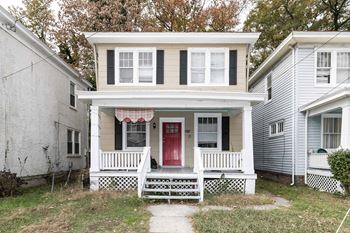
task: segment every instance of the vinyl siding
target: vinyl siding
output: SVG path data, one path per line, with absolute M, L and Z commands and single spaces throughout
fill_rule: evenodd
M 98 69 L 97 90 L 100 91 L 127 90 L 137 90 L 172 89 L 214 91 L 225 91 L 246 92 L 246 45 L 242 44 L 234 45 L 219 44 L 215 45 L 202 44 L 198 45 L 175 44 L 169 45 L 168 44 L 150 45 L 145 44 L 141 45 L 125 44 L 121 45 L 115 44 L 97 44 L 98 58 Z M 202 86 L 197 86 L 179 85 L 179 56 L 180 50 L 186 50 L 191 47 L 210 48 L 218 47 L 227 48 L 231 50 L 237 50 L 237 85 L 217 86 L 212 85 Z M 156 47 L 157 50 L 164 50 L 164 84 L 153 85 L 149 86 L 145 85 L 107 85 L 107 50 L 116 48 L 117 47 L 131 47 L 129 48 L 138 47 Z
M 292 57 L 290 52 L 272 69 L 272 99 L 266 103 L 260 103 L 254 106 L 253 107 L 253 129 L 254 155 L 255 169 L 274 172 L 290 174 L 292 169 L 292 106 L 292 70 L 288 69 L 292 62 Z M 269 124 L 280 120 L 284 120 L 284 135 L 276 137 L 269 137 Z M 265 93 L 266 85 L 266 80 L 265 77 L 256 82 L 249 92 L 261 93 Z
M 316 150 L 320 148 L 321 146 L 321 116 L 319 115 L 320 116 L 309 117 L 308 122 L 308 151 L 311 150 Z

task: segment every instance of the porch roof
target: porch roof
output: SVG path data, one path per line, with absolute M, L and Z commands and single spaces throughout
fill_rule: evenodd
M 227 108 L 242 107 L 264 101 L 263 100 L 265 95 L 260 93 L 234 92 L 197 91 L 183 90 L 144 90 L 140 91 L 77 91 L 78 98 L 84 101 L 92 102 L 93 105 L 111 107 L 139 107 L 168 108 Z
M 317 113 L 324 112 L 332 108 L 338 108 L 345 104 L 350 104 L 350 101 L 344 102 L 344 98 L 345 99 L 350 97 L 350 87 L 344 87 L 335 90 L 325 95 L 320 98 L 300 107 L 299 111 L 302 112 L 309 111 L 313 111 L 313 114 L 310 115 L 316 115 L 316 112 L 316 111 L 313 110 L 319 109 Z

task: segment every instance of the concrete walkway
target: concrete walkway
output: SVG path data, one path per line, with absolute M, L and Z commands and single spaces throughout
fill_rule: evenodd
M 152 214 L 150 221 L 150 233 L 192 233 L 193 230 L 190 218 L 192 215 L 199 211 L 220 210 L 234 210 L 235 208 L 228 207 L 222 206 L 217 206 L 211 205 L 200 208 L 194 205 L 176 205 L 163 204 L 159 205 L 153 205 L 148 207 L 148 211 Z M 271 198 L 273 198 L 275 202 L 274 204 L 262 205 L 255 205 L 251 206 L 239 207 L 239 208 L 259 210 L 270 210 L 282 207 L 289 207 L 290 205 L 289 201 L 285 199 L 280 197 L 275 196 Z

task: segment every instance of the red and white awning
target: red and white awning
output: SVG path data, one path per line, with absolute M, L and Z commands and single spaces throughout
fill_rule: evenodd
M 152 120 L 154 116 L 154 110 L 150 108 L 119 108 L 115 109 L 115 115 L 119 121 L 132 122 L 144 122 L 144 121 L 148 122 Z

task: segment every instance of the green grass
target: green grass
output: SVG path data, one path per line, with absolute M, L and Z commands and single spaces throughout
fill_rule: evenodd
M 41 187 L 28 190 L 21 196 L 0 199 L 0 232 L 4 232 L 8 233 L 15 232 L 49 232 L 47 233 L 59 232 L 148 232 L 148 221 L 149 215 L 145 208 L 146 203 L 138 198 L 135 193 L 99 192 L 94 192 L 84 191 L 78 188 L 71 187 L 62 191 L 57 191 L 53 193 L 49 193 L 49 187 Z
M 273 182 L 258 180 L 257 187 L 258 192 L 263 194 L 270 193 L 281 196 L 291 201 L 292 206 L 288 208 L 284 208 L 267 211 L 242 209 L 242 208 L 231 211 L 218 211 L 214 210 L 206 212 L 200 212 L 193 217 L 194 226 L 197 232 L 209 232 L 213 233 L 218 232 L 277 232 L 281 233 L 286 232 L 335 232 L 350 205 L 350 199 L 346 199 L 342 197 L 331 194 L 318 192 L 312 190 L 306 187 L 291 187 Z M 343 232 L 350 232 L 350 217 L 341 231 Z
M 270 195 L 264 193 L 260 193 L 255 195 L 233 194 L 209 195 L 205 195 L 205 197 L 204 201 L 201 205 L 211 205 L 220 206 L 233 207 L 231 208 L 253 205 L 258 205 L 273 204 L 274 202 Z

